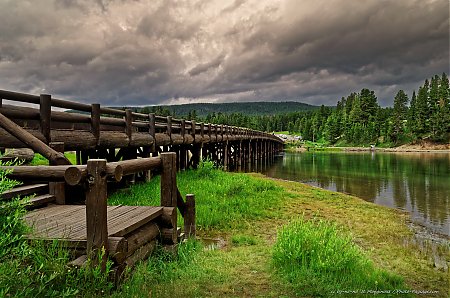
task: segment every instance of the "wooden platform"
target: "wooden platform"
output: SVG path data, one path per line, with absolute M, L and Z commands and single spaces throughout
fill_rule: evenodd
M 48 205 L 50 206 L 32 211 L 26 214 L 25 219 L 26 223 L 33 228 L 32 238 L 47 239 L 56 239 L 72 241 L 86 241 L 86 205 Z M 163 207 L 145 206 L 107 206 L 107 213 L 108 217 L 107 221 L 109 237 L 121 237 L 145 225 L 160 216 L 163 212 Z

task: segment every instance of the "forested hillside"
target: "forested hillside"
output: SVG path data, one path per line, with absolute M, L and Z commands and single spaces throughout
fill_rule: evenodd
M 199 118 L 200 121 L 249 127 L 255 129 L 269 131 L 287 131 L 300 134 L 305 140 L 322 141 L 332 144 L 353 145 L 384 144 L 392 146 L 424 139 L 441 142 L 448 142 L 450 133 L 450 101 L 449 80 L 447 74 L 443 73 L 441 76 L 435 75 L 429 81 L 428 79 L 409 97 L 404 90 L 399 90 L 394 99 L 393 107 L 381 108 L 378 103 L 376 94 L 372 91 L 365 88 L 340 99 L 337 103 L 336 108 L 332 108 L 323 106 L 313 111 L 286 113 L 277 115 L 249 116 L 239 113 L 226 114 L 220 113 L 212 113 L 205 117 Z
M 301 135 L 304 140 L 319 141 L 326 142 L 330 144 L 353 145 L 384 144 L 392 146 L 424 139 L 440 142 L 448 142 L 450 133 L 450 101 L 449 80 L 447 74 L 435 75 L 430 80 L 426 79 L 420 87 L 409 96 L 404 90 L 399 90 L 393 100 L 393 107 L 380 108 L 375 92 L 365 88 L 358 92 L 354 92 L 337 101 L 336 107 L 317 107 L 293 102 L 277 103 L 273 102 L 181 105 L 183 109 L 170 111 L 170 106 L 160 106 L 141 109 L 142 112 L 154 112 L 161 115 L 169 115 L 184 116 L 188 118 L 209 123 L 225 124 L 250 128 L 269 132 L 278 131 L 287 131 Z M 191 106 L 192 110 L 185 110 Z
M 167 114 L 188 117 L 205 117 L 210 114 L 215 113 L 225 113 L 229 114 L 236 113 L 242 113 L 248 115 L 273 115 L 299 111 L 307 111 L 316 109 L 319 107 L 299 102 L 288 101 L 290 102 L 245 102 L 223 103 L 200 103 L 177 105 L 164 105 L 152 107 L 145 107 L 140 109 L 143 113 L 154 112 L 161 114 Z

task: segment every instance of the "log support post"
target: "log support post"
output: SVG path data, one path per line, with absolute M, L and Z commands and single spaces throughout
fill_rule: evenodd
M 161 156 L 162 162 L 161 185 L 161 206 L 166 207 L 177 207 L 177 203 L 178 191 L 176 181 L 176 153 L 171 152 L 169 153 L 162 153 Z M 164 232 L 164 228 L 161 234 L 166 235 L 163 240 L 167 245 L 176 244 L 177 240 L 177 230 L 175 226 L 173 229 L 165 231 Z M 167 233 L 170 232 L 170 235 Z
M 154 113 L 151 113 L 148 115 L 149 119 L 149 133 L 152 137 L 153 139 L 153 143 L 151 147 L 151 151 L 152 153 L 156 151 L 156 117 Z
M 106 160 L 102 159 L 89 159 L 87 165 L 87 171 L 88 175 L 87 179 L 88 183 L 88 188 L 86 192 L 86 215 L 87 237 L 87 254 L 94 266 L 98 265 L 100 260 L 101 269 L 104 271 L 106 268 L 106 264 L 108 253 L 108 241 L 107 218 L 107 195 L 106 172 Z
M 223 164 L 224 170 L 228 170 L 229 154 L 229 145 L 228 141 L 224 141 L 226 142 L 223 142 Z
M 128 138 L 129 142 L 131 142 L 133 128 L 132 125 L 133 119 L 132 112 L 130 109 L 126 109 L 125 112 L 126 112 L 125 117 L 125 124 L 126 122 L 125 131 Z
M 192 168 L 196 169 L 198 167 L 200 160 L 201 151 L 202 147 L 201 144 L 197 143 L 198 144 L 193 144 L 192 150 L 191 153 L 192 153 L 191 162 Z
M 51 142 L 51 95 L 45 94 L 41 94 L 40 97 L 40 111 L 39 115 L 40 119 L 40 129 L 45 139 L 47 144 Z
M 195 219 L 196 215 L 195 208 L 195 196 L 192 194 L 187 194 L 186 197 L 185 209 L 184 218 L 184 232 L 186 236 L 187 237 L 191 237 L 195 238 L 196 234 L 196 223 Z
M 65 198 L 65 182 L 49 182 L 49 194 L 51 194 L 55 196 L 55 200 L 56 204 L 63 205 L 64 205 L 66 201 Z M 64 154 L 64 143 L 62 142 L 51 142 L 49 145 L 52 149 L 56 151 Z M 50 165 L 58 165 L 58 164 L 52 161 L 48 161 Z
M 172 118 L 171 116 L 167 116 L 167 122 L 166 131 L 167 135 L 171 138 L 172 130 Z
M 180 168 L 181 170 L 185 170 L 186 168 L 187 152 L 185 142 L 186 138 L 185 137 L 186 130 L 185 125 L 186 127 L 185 121 L 186 120 L 182 119 L 180 125 L 180 135 L 181 135 L 183 139 L 183 143 L 180 147 Z
M 91 131 L 96 140 L 97 147 L 99 145 L 100 133 L 100 104 L 92 104 L 91 107 Z
M 242 150 L 243 150 L 242 141 L 239 141 L 238 148 L 238 159 L 237 157 L 238 165 L 238 171 L 242 171 L 242 167 L 243 161 L 244 156 Z

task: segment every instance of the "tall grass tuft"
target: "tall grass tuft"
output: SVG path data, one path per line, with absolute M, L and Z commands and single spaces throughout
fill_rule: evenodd
M 117 292 L 113 293 L 112 297 L 188 297 L 187 292 L 196 291 L 191 289 L 187 290 L 193 284 L 186 284 L 185 287 L 174 286 L 174 282 L 178 280 L 194 280 L 202 277 L 205 273 L 200 270 L 195 260 L 203 249 L 199 241 L 190 239 L 186 242 L 180 243 L 178 247 L 178 251 L 176 255 L 165 250 L 158 245 L 155 251 L 146 262 L 139 263 L 134 270 L 133 274 L 129 274 L 120 288 Z
M 279 230 L 277 240 L 273 250 L 273 262 L 279 273 L 284 276 L 300 296 L 331 297 L 340 293 L 368 294 L 372 291 L 392 291 L 405 288 L 401 277 L 376 268 L 368 257 L 364 255 L 360 248 L 353 243 L 350 235 L 343 231 L 335 224 L 316 219 L 308 220 L 301 218 L 292 222 Z

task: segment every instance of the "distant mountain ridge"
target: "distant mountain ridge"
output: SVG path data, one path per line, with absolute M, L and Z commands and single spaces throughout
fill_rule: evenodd
M 203 117 L 213 113 L 222 113 L 227 114 L 236 113 L 240 113 L 248 115 L 272 115 L 293 112 L 313 110 L 320 107 L 300 102 L 288 101 L 285 102 L 244 102 L 222 103 L 198 103 L 175 105 L 159 105 L 160 108 L 167 109 L 172 113 L 182 116 L 187 115 L 194 110 L 197 116 Z M 155 107 L 145 107 L 144 109 L 151 109 Z

